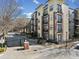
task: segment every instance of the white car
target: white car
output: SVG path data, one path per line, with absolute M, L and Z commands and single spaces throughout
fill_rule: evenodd
M 79 44 L 77 44 L 74 46 L 74 50 L 75 49 L 79 50 Z
M 75 56 L 73 55 L 78 56 L 79 56 L 79 43 L 75 43 L 74 45 L 70 50 L 72 55 Z

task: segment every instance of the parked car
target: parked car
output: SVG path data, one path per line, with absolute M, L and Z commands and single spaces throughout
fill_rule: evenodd
M 77 44 L 76 44 L 71 48 L 74 49 L 79 50 L 79 43 Z

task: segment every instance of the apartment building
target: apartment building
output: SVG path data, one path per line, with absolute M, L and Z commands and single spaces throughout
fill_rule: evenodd
M 70 40 L 74 39 L 74 35 L 75 31 L 74 32 L 75 26 L 74 28 L 75 24 L 74 21 L 75 23 L 75 10 L 71 8 L 69 8 L 69 38 Z
M 39 39 L 40 37 L 46 40 L 49 40 L 53 42 L 62 42 L 67 40 L 67 41 L 71 38 L 73 37 L 74 33 L 74 17 L 71 16 L 74 16 L 74 10 L 73 10 L 68 7 L 69 6 L 65 4 L 64 1 L 65 0 L 49 0 L 44 4 L 42 4 L 36 8 L 37 14 L 37 35 Z M 70 35 L 71 34 L 73 35 Z
M 43 22 L 43 27 L 42 25 L 43 31 L 43 38 L 46 40 L 50 39 L 49 38 L 49 20 L 48 7 L 48 3 L 47 1 L 44 5 L 43 10 L 43 20 L 42 18 Z
M 79 9 L 76 9 L 75 12 L 75 20 L 74 18 L 75 22 L 75 38 L 79 38 Z
M 48 3 L 49 4 L 48 7 L 49 11 L 48 9 L 49 16 L 49 20 L 50 18 L 49 23 L 49 39 L 53 40 L 54 41 L 61 42 L 65 41 L 69 39 L 69 13 L 68 15 L 69 8 L 65 3 L 64 5 L 64 0 L 56 0 L 58 1 L 54 0 L 49 0 Z
M 42 29 L 43 22 L 42 24 L 43 20 L 42 22 L 43 14 L 43 5 L 42 4 L 40 5 L 36 8 L 37 14 L 37 20 L 38 18 L 37 25 L 37 37 L 39 38 L 43 38 L 43 30 L 42 32 L 43 28 Z
M 37 19 L 38 21 L 37 16 L 37 11 L 36 11 L 32 14 L 31 23 L 31 32 L 33 36 L 37 36 Z

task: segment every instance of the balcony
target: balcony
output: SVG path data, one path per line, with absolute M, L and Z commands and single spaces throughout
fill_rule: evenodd
M 75 23 L 77 25 L 79 25 L 79 20 L 76 20 Z
M 48 7 L 44 7 L 44 11 L 43 15 L 47 15 L 48 13 Z
M 74 19 L 79 21 L 79 17 L 74 17 L 76 18 Z
M 57 7 L 58 5 L 57 10 L 57 12 L 60 13 L 62 13 L 62 9 L 61 5 L 58 4 Z
M 49 20 L 48 22 L 48 14 L 47 16 L 43 16 L 43 24 L 48 24 Z
M 44 33 L 45 32 L 48 32 L 48 26 L 46 24 L 43 28 Z
M 79 32 L 76 31 L 75 34 L 79 36 Z
M 48 29 L 43 29 L 44 32 L 48 32 Z
M 43 24 L 48 24 L 48 20 L 43 20 Z
M 45 38 L 43 39 L 48 39 L 48 33 L 44 33 L 43 37 Z
M 79 30 L 79 27 L 77 26 L 76 25 L 75 30 Z
M 44 15 L 48 15 L 48 11 L 46 9 L 43 14 Z
M 58 13 L 62 13 L 62 9 L 58 9 L 57 11 Z

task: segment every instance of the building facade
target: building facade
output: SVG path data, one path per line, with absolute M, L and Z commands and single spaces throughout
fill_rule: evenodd
M 44 4 L 42 4 L 36 8 L 37 14 L 36 19 L 37 17 L 37 22 L 34 23 L 37 23 L 37 30 L 36 28 L 37 32 L 37 37 L 40 38 L 40 37 L 46 40 L 49 40 L 53 42 L 59 42 L 68 41 L 74 37 L 74 33 L 75 33 L 74 29 L 75 27 L 75 31 L 77 27 L 78 29 L 78 25 L 76 28 L 75 24 L 77 25 L 78 23 L 74 23 L 75 19 L 73 18 L 75 18 L 75 14 L 73 13 L 79 13 L 76 11 L 74 12 L 74 10 L 69 8 L 68 5 L 67 6 L 64 2 L 64 0 L 49 0 Z
M 74 18 L 75 22 L 75 38 L 79 38 L 79 9 L 76 9 L 75 12 L 75 20 Z
M 43 27 L 42 25 L 43 31 L 43 38 L 46 40 L 50 39 L 49 38 L 49 20 L 48 7 L 48 2 L 46 2 L 43 8 L 43 20 L 42 18 L 43 22 Z
M 31 23 L 31 30 L 32 36 L 37 36 L 37 20 L 38 22 L 37 15 L 37 11 L 36 11 L 32 14 Z
M 43 5 L 42 4 L 40 5 L 36 8 L 37 14 L 37 20 L 38 18 L 37 25 L 37 37 L 39 38 L 43 38 L 43 30 L 42 32 L 43 28 L 42 27 L 43 23 L 41 22 L 43 22 L 42 17 L 43 19 Z
M 49 23 L 49 39 L 53 40 L 54 41 L 61 42 L 65 41 L 69 39 L 69 13 L 68 15 L 69 8 L 65 3 L 64 5 L 64 0 L 59 1 L 61 0 L 54 1 L 56 0 L 49 0 L 48 3 L 49 5 L 48 6 L 49 20 L 50 18 Z
M 74 28 L 75 24 L 74 21 L 75 23 L 75 10 L 70 8 L 69 11 L 69 38 L 70 40 L 74 39 L 74 35 L 75 31 L 74 32 L 75 26 Z

